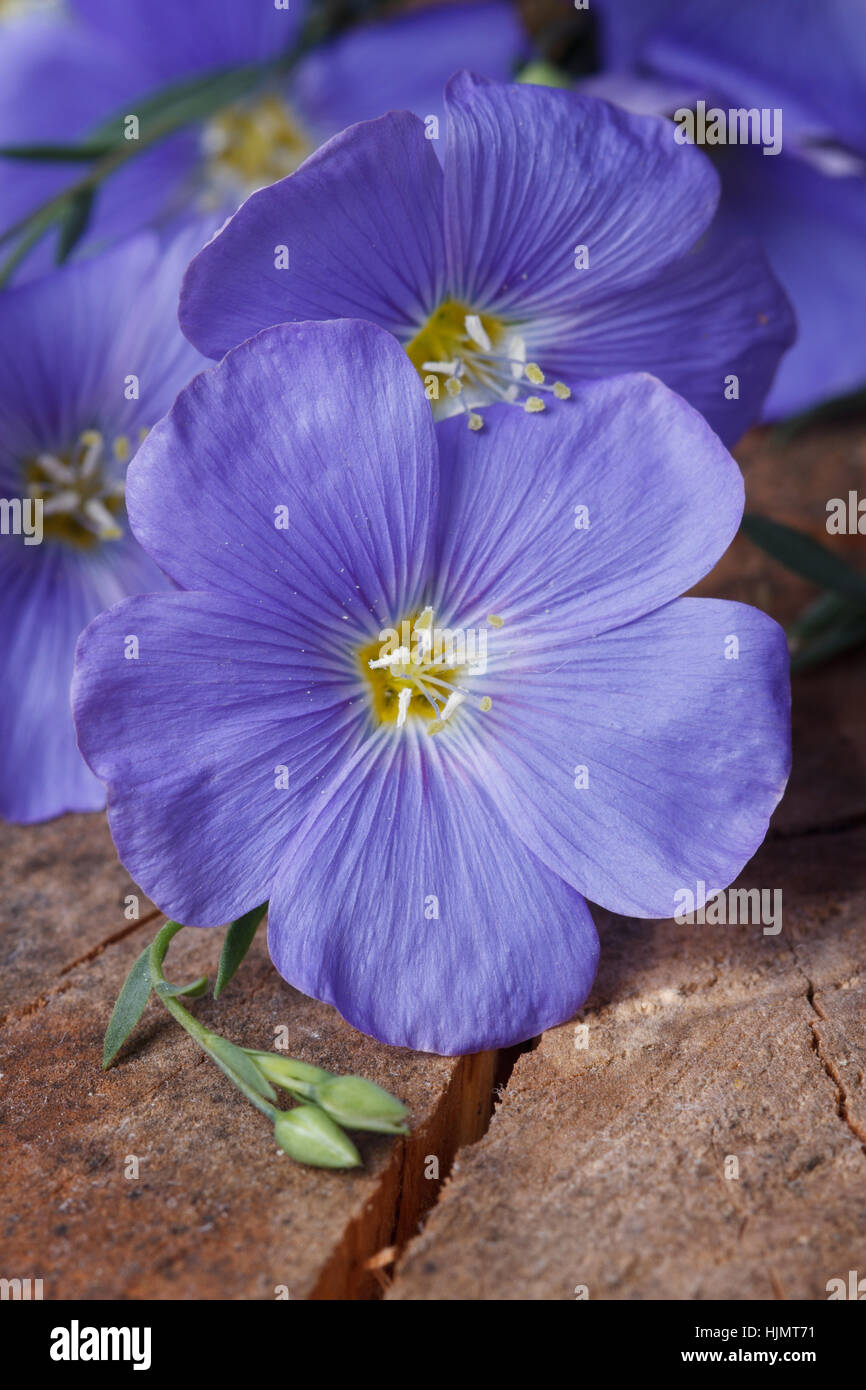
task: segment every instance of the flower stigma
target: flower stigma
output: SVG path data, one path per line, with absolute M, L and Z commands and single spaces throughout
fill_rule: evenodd
M 367 645 L 359 653 L 360 666 L 370 686 L 373 711 L 379 722 L 403 728 L 411 717 L 428 721 L 427 733 L 433 735 L 442 731 L 462 705 L 474 697 L 461 682 L 486 670 L 486 631 L 435 628 L 432 607 L 427 606 L 416 618 L 403 620 L 399 629 L 387 629 L 379 635 L 381 640 Z M 475 706 L 482 712 L 492 708 L 491 697 L 483 697 Z
M 119 539 L 124 533 L 119 521 L 124 507 L 124 480 L 125 466 L 130 456 L 130 442 L 126 436 L 115 437 L 109 454 L 101 433 L 96 430 L 84 430 L 70 449 L 60 452 L 43 452 L 26 462 L 23 470 L 28 497 L 42 502 L 43 532 L 45 537 L 62 541 L 78 547 L 89 548 L 102 541 Z
M 483 419 L 474 408 L 500 401 L 516 405 L 532 415 L 545 410 L 545 401 L 538 390 L 564 401 L 571 396 L 571 389 L 560 380 L 550 384 L 540 366 L 526 360 L 526 345 L 519 334 L 499 319 L 473 312 L 465 305 L 456 301 L 446 301 L 433 312 L 427 322 L 406 346 L 407 355 L 424 383 L 426 392 L 438 414 L 453 414 L 460 410 L 467 412 L 469 429 L 477 431 L 483 427 Z M 442 389 L 446 399 L 441 401 Z

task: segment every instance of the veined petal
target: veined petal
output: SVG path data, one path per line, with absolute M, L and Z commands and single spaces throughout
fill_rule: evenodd
M 583 378 L 604 377 L 640 370 L 651 372 L 700 411 L 722 440 L 731 446 L 758 417 L 782 355 L 794 339 L 796 328 L 791 308 L 758 243 L 734 236 L 715 235 L 643 285 L 596 302 L 581 315 L 579 327 L 569 322 L 534 333 L 533 350 L 544 362 L 549 372 L 573 383 Z
M 306 623 L 311 643 L 373 633 L 402 615 L 426 578 L 436 482 L 436 445 L 431 415 L 419 378 L 393 337 L 368 323 L 339 321 L 277 326 L 242 345 L 215 368 L 197 377 L 143 444 L 128 476 L 128 507 L 133 530 L 147 552 L 183 587 L 246 597 L 254 606 Z
M 436 608 L 468 628 L 492 613 L 505 619 L 496 645 L 533 652 L 560 647 L 630 621 L 674 599 L 711 569 L 735 535 L 743 509 L 743 483 L 738 467 L 699 414 L 650 376 L 636 375 L 585 384 L 574 399 L 541 416 L 529 417 L 504 405 L 486 411 L 483 431 L 470 433 L 460 418 L 438 424 L 442 487 L 436 572 L 442 577 Z
M 277 620 L 223 596 L 176 592 L 162 595 L 142 595 L 119 604 L 92 622 L 79 641 L 72 695 L 79 746 L 90 767 L 108 787 L 108 820 L 120 856 L 135 879 L 164 912 L 187 924 L 212 926 L 230 921 L 268 898 L 291 831 L 349 756 L 367 715 L 350 674 L 308 652 L 288 614 Z
M 445 97 L 449 115 L 445 165 L 445 232 L 451 288 L 456 297 L 497 316 L 530 319 L 573 312 L 594 295 L 623 291 L 641 283 L 689 249 L 711 221 L 718 198 L 718 177 L 705 155 L 694 146 L 677 146 L 672 124 L 650 117 L 639 117 L 574 92 L 522 85 L 492 84 L 464 71 L 450 81 Z M 588 248 L 588 267 L 575 267 L 576 249 Z
M 783 794 L 790 766 L 790 704 L 787 649 L 783 631 L 765 614 L 744 605 L 706 599 L 681 599 L 631 624 L 577 644 L 569 660 L 555 662 L 516 660 L 484 677 L 492 701 L 477 748 L 481 774 L 507 821 L 536 855 L 592 901 L 624 914 L 664 918 L 675 913 L 675 893 L 703 881 L 718 890 L 732 882 L 764 838 L 770 815 Z M 482 746 L 489 759 L 487 775 L 480 760 Z
M 269 912 L 269 949 L 279 972 L 296 987 L 335 1006 L 352 1025 L 388 1043 L 451 1055 L 514 1044 L 570 1017 L 584 1001 L 595 973 L 598 951 L 596 933 L 585 902 L 524 849 L 458 759 L 436 747 L 434 742 L 409 730 L 404 738 L 381 737 L 364 748 L 341 783 L 298 831 L 279 870 Z
M 298 66 L 292 82 L 293 103 L 312 127 L 329 135 L 357 122 L 373 119 L 390 110 L 407 109 L 423 119 L 434 115 L 442 126 L 439 147 L 444 149 L 444 88 L 447 81 L 472 56 L 488 78 L 507 81 L 527 44 L 513 6 L 498 0 L 481 3 L 460 3 L 432 6 L 348 30 L 333 41 L 317 49 Z
M 376 323 L 403 338 L 411 337 L 439 301 L 444 267 L 442 244 L 442 171 L 420 120 L 406 112 L 397 112 L 351 128 L 326 143 L 287 178 L 252 195 L 218 235 L 192 261 L 183 284 L 179 317 L 185 333 L 200 349 L 216 359 L 238 343 L 274 323 L 353 316 Z

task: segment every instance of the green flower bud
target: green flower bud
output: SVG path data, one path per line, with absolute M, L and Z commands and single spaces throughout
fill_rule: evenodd
M 291 1110 L 279 1113 L 275 1121 L 274 1134 L 278 1145 L 295 1160 L 316 1167 L 342 1169 L 360 1166 L 362 1161 L 356 1147 L 333 1120 L 315 1106 L 303 1104 Z
M 259 1070 L 267 1079 L 277 1085 L 311 1098 L 316 1084 L 330 1079 L 334 1074 L 325 1070 L 280 1054 L 266 1051 L 256 1051 L 247 1049 L 248 1055 L 253 1059 Z
M 335 1077 L 316 1085 L 314 1099 L 323 1110 L 342 1125 L 358 1130 L 394 1134 L 406 1134 L 409 1127 L 404 1123 L 407 1112 L 406 1106 L 392 1095 L 376 1084 L 359 1076 L 347 1075 Z

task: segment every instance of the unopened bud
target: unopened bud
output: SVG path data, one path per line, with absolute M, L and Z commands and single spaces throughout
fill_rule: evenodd
M 351 1129 L 392 1134 L 403 1134 L 409 1132 L 405 1122 L 407 1110 L 405 1105 L 377 1084 L 358 1076 L 347 1075 L 335 1077 L 316 1086 L 315 1101 L 335 1120 Z
M 361 1166 L 361 1158 L 354 1144 L 331 1118 L 316 1106 L 302 1104 L 291 1110 L 278 1113 L 273 1132 L 278 1145 L 296 1161 L 317 1167 L 341 1169 Z
M 248 1054 L 265 1077 L 274 1084 L 308 1098 L 313 1097 L 315 1085 L 331 1078 L 333 1073 L 292 1058 L 272 1052 L 246 1049 Z

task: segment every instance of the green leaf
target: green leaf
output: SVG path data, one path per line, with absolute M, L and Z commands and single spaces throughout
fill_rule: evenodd
M 233 1082 L 241 1081 L 258 1095 L 271 1102 L 276 1101 L 277 1093 L 244 1050 L 218 1034 L 209 1034 L 206 1041 L 202 1040 L 202 1044 L 207 1050 L 217 1064 Z
M 63 264 L 85 233 L 90 221 L 96 194 L 95 188 L 87 188 L 70 199 L 68 210 L 64 215 L 61 224 L 56 257 L 57 265 Z
M 150 944 L 135 961 L 126 979 L 114 1007 L 105 1036 L 103 1058 L 103 1069 L 107 1069 L 121 1047 L 140 1019 L 151 992 L 150 957 Z
M 821 632 L 813 641 L 796 649 L 791 658 L 791 671 L 796 674 L 810 669 L 850 650 L 866 644 L 866 614 L 862 614 L 857 618 L 853 618 Z
M 260 923 L 267 909 L 267 902 L 231 923 L 224 939 L 214 991 L 214 998 L 218 998 L 233 977 L 250 947 Z
M 796 529 L 757 514 L 747 514 L 742 520 L 742 529 L 749 539 L 786 567 L 820 587 L 841 595 L 862 607 L 866 607 L 866 577 L 858 573 L 831 551 L 807 534 Z
M 157 985 L 157 992 L 162 998 L 180 996 L 199 997 L 206 992 L 209 978 L 205 975 L 186 985 L 174 985 L 164 982 Z
M 90 143 L 79 145 L 34 144 L 28 145 L 0 146 L 0 157 L 14 160 L 44 162 L 85 162 L 101 158 L 112 152 L 114 146 L 104 143 Z

